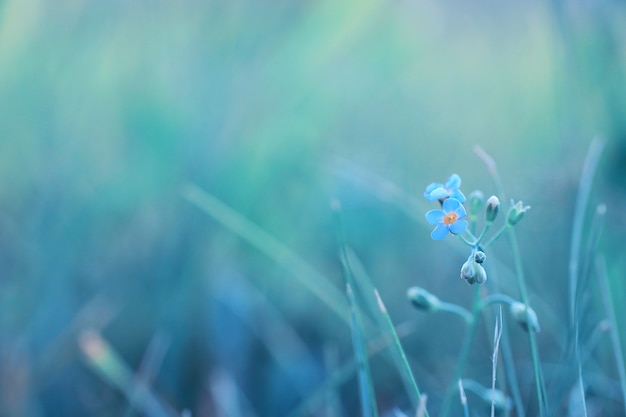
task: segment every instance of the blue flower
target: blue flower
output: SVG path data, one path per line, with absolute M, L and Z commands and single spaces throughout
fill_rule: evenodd
M 424 197 L 429 201 L 441 200 L 448 198 L 455 198 L 461 203 L 465 203 L 466 198 L 459 188 L 461 181 L 460 177 L 456 174 L 452 174 L 445 184 L 433 183 L 429 185 L 424 193 Z
M 468 225 L 467 221 L 462 220 L 466 215 L 466 211 L 460 201 L 455 198 L 448 198 L 443 201 L 442 210 L 431 210 L 426 213 L 425 217 L 429 224 L 436 225 L 435 229 L 432 231 L 431 236 L 433 240 L 440 240 L 446 237 L 449 232 L 455 235 L 461 233 L 466 229 Z

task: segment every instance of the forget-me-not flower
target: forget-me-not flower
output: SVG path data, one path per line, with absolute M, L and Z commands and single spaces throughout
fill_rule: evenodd
M 457 199 L 460 203 L 464 203 L 466 200 L 465 196 L 459 189 L 461 182 L 460 177 L 456 174 L 452 174 L 446 182 L 445 184 L 433 183 L 429 185 L 424 193 L 424 197 L 429 201 L 442 200 L 442 199 L 451 198 Z
M 432 230 L 431 237 L 435 240 L 440 240 L 446 237 L 449 232 L 456 235 L 463 232 L 468 227 L 468 221 L 462 220 L 466 215 L 466 210 L 458 199 L 450 197 L 444 200 L 442 206 L 442 210 L 431 210 L 427 212 L 425 217 L 429 224 L 437 225 L 433 231 Z

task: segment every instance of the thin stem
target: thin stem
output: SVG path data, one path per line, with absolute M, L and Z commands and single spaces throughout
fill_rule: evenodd
M 461 404 L 463 409 L 463 416 L 465 417 L 469 417 L 469 411 L 467 403 L 467 398 L 464 389 L 462 379 L 458 379 L 458 388 L 460 399 Z
M 528 336 L 532 359 L 539 411 L 540 417 L 544 417 L 549 409 L 547 401 L 544 381 L 535 334 L 533 331 L 528 331 Z M 521 257 L 515 233 L 512 227 L 506 225 L 484 246 L 487 247 L 493 243 L 505 229 L 509 231 L 508 235 L 514 259 L 515 270 L 518 280 L 521 301 L 529 307 L 527 288 L 523 270 Z M 475 152 L 486 165 L 494 183 L 497 193 L 501 196 L 502 200 L 506 199 L 503 187 L 496 166 L 495 162 L 481 147 L 475 146 Z M 530 322 L 530 316 L 526 317 Z M 527 309 L 527 316 L 529 313 L 529 309 Z
M 509 227 L 506 223 L 497 231 L 495 235 L 494 235 L 483 245 L 483 249 L 485 250 L 491 246 Z
M 465 323 L 471 324 L 473 317 L 471 313 L 466 309 L 456 304 L 445 302 L 441 302 L 439 306 L 439 310 L 449 312 L 457 315 L 464 319 Z
M 506 294 L 497 293 L 495 294 L 491 294 L 484 298 L 481 303 L 481 310 L 493 304 L 506 304 L 510 305 L 512 303 L 517 301 Z
M 599 279 L 599 284 L 602 298 L 608 318 L 610 321 L 610 328 L 611 340 L 620 381 L 620 385 L 622 393 L 624 410 L 626 414 L 626 370 L 624 357 L 617 326 L 617 322 L 614 305 L 612 300 L 604 256 L 598 255 L 596 262 L 596 267 L 598 271 Z
M 338 201 L 332 202 L 335 215 L 337 240 L 340 252 L 340 258 L 343 266 L 346 283 L 346 291 L 349 302 L 351 317 L 351 323 L 352 337 L 356 356 L 359 367 L 359 383 L 362 412 L 364 417 L 378 417 L 378 413 L 376 400 L 367 351 L 367 343 L 363 334 L 364 327 L 362 321 L 362 315 L 353 292 L 354 280 L 347 253 L 341 211 L 341 207 Z
M 473 242 L 469 240 L 464 236 L 462 234 L 458 234 L 457 237 L 467 245 L 471 247 L 475 246 L 474 245 Z
M 374 288 L 374 293 L 377 299 L 380 311 L 384 317 L 396 349 L 400 357 L 407 374 L 410 378 L 411 385 L 415 395 L 418 405 L 421 401 L 421 394 L 413 375 L 404 350 L 401 343 L 392 321 L 384 304 L 377 290 Z M 430 417 L 426 409 L 424 409 L 424 417 Z
M 536 389 L 540 415 L 542 417 L 546 415 L 548 408 L 543 375 L 539 355 L 538 348 L 534 331 L 529 330 L 527 333 L 528 335 L 533 366 Z M 509 228 L 509 241 L 512 248 L 513 255 L 516 273 L 518 277 L 521 301 L 527 306 L 529 306 L 526 286 L 526 282 L 524 276 L 521 257 L 515 233 L 513 228 Z M 527 307 L 526 311 L 527 317 L 527 321 L 530 322 L 529 311 Z
M 605 142 L 596 137 L 591 144 L 583 167 L 577 197 L 572 228 L 572 236 L 570 248 L 569 271 L 570 307 L 570 323 L 573 327 L 576 319 L 576 298 L 579 276 L 579 261 L 582 238 L 585 210 L 590 193 L 593 176 L 597 166 Z
M 454 380 L 457 381 L 462 377 L 469 359 L 469 355 L 476 333 L 478 322 L 478 316 L 480 312 L 480 285 L 474 285 L 474 297 L 472 313 L 472 317 L 465 335 L 459 356 L 455 372 Z M 441 408 L 440 417 L 447 417 L 449 412 L 453 396 L 456 390 L 456 383 L 453 383 L 448 389 Z
M 481 233 L 476 239 L 474 243 L 475 246 L 479 245 L 480 243 L 483 239 L 487 232 L 490 228 L 492 224 L 492 222 L 487 222 Z

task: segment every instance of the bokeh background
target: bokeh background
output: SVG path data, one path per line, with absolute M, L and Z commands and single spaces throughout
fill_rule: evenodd
M 431 413 L 437 410 L 453 375 L 464 326 L 454 316 L 416 312 L 406 300 L 406 288 L 417 285 L 469 309 L 472 289 L 457 278 L 467 254 L 458 240 L 432 241 L 423 214 L 432 207 L 420 198 L 425 186 L 459 173 L 465 191 L 495 192 L 488 171 L 473 149 L 477 144 L 495 159 L 507 194 L 533 207 L 517 228 L 532 303 L 543 326 L 538 338 L 549 390 L 560 391 L 558 374 L 569 344 L 567 277 L 574 204 L 585 157 L 593 137 L 603 137 L 605 145 L 594 180 L 585 232 L 595 203 L 607 204 L 606 225 L 599 244 L 606 257 L 618 317 L 623 317 L 626 215 L 626 6 L 616 1 L 479 2 L 403 0 L 226 1 L 5 0 L 0 3 L 0 415 L 7 416 L 161 415 L 163 409 L 198 416 L 284 416 L 295 410 L 342 365 L 354 359 L 348 322 L 309 288 L 322 283 L 341 296 L 344 284 L 330 200 L 341 200 L 347 241 L 379 290 L 394 322 L 410 326 L 402 339 L 420 388 L 428 394 Z M 589 398 L 617 416 L 622 408 L 616 369 L 607 335 L 593 348 L 585 368 Z M 402 411 L 414 415 L 397 371 L 383 353 L 371 360 L 381 414 Z M 506 318 L 528 415 L 537 413 L 526 334 Z M 269 235 L 316 272 L 284 267 L 285 253 L 269 255 L 232 228 L 233 223 Z M 512 297 L 519 298 L 508 243 L 503 238 L 489 255 L 494 268 L 490 275 Z M 485 323 L 472 354 L 467 376 L 489 385 L 492 328 Z M 312 415 L 360 414 L 354 376 L 336 387 L 332 408 L 325 401 Z M 215 217 L 184 196 L 191 183 L 225 205 L 224 219 Z M 588 318 L 590 328 L 606 316 L 592 280 Z M 151 387 L 147 395 L 133 391 L 134 377 Z M 565 393 L 555 400 L 560 411 L 571 409 Z M 483 406 L 470 394 L 470 404 L 479 416 Z M 415 205 L 404 205 L 407 196 L 415 198 Z

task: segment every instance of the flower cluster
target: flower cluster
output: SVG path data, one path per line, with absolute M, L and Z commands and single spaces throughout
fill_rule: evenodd
M 460 189 L 461 179 L 459 175 L 453 173 L 444 184 L 438 183 L 432 183 L 425 188 L 424 197 L 429 201 L 439 201 L 441 208 L 428 211 L 425 216 L 427 222 L 434 226 L 430 236 L 435 240 L 441 240 L 450 234 L 457 236 L 472 249 L 467 261 L 462 266 L 460 275 L 468 284 L 485 283 L 487 276 L 482 264 L 486 258 L 485 251 L 506 229 L 515 225 L 521 220 L 524 214 L 530 207 L 525 205 L 520 201 L 516 203 L 512 201 L 504 225 L 489 239 L 485 241 L 486 234 L 496 219 L 500 209 L 500 200 L 495 196 L 491 196 L 485 203 L 483 193 L 478 190 L 471 192 L 468 201 Z M 478 216 L 484 207 L 484 224 L 482 232 L 476 236 L 475 232 Z M 467 200 L 468 210 L 464 205 Z

